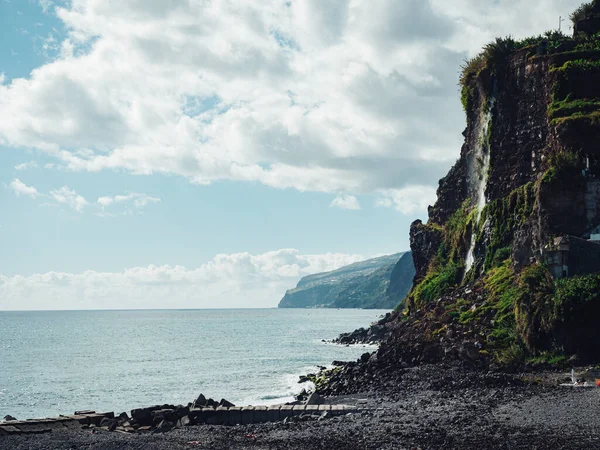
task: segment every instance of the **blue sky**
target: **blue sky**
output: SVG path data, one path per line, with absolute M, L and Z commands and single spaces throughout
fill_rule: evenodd
M 460 63 L 496 35 L 527 35 L 547 30 L 579 4 L 573 0 L 552 0 L 542 12 L 526 1 L 409 0 L 370 2 L 268 1 L 254 5 L 220 0 L 212 3 L 126 0 L 0 0 L 0 249 L 0 309 L 68 309 L 118 307 L 171 307 L 272 306 L 302 276 L 377 255 L 409 250 L 408 228 L 415 218 L 426 219 L 426 206 L 434 202 L 437 183 L 459 155 L 464 123 L 456 86 Z
M 16 178 L 45 192 L 66 184 L 86 198 L 95 199 L 103 195 L 115 195 L 127 192 L 142 192 L 161 198 L 161 202 L 128 216 L 100 217 L 91 212 L 79 213 L 67 207 L 47 204 L 42 200 L 18 197 L 8 188 L 0 189 L 0 201 L 6 213 L 0 219 L 0 246 L 4 249 L 0 265 L 0 272 L 9 275 L 54 271 L 77 272 L 84 270 L 118 271 L 126 268 L 151 264 L 165 264 L 195 267 L 219 253 L 249 252 L 255 254 L 282 248 L 295 248 L 306 254 L 330 252 L 369 255 L 385 254 L 408 249 L 408 226 L 410 219 L 388 208 L 378 207 L 367 201 L 361 210 L 353 211 L 331 208 L 332 195 L 320 193 L 301 193 L 292 189 L 280 190 L 267 187 L 255 182 L 245 183 L 222 181 L 206 186 L 193 185 L 184 179 L 170 175 L 134 176 L 124 173 L 76 173 L 40 168 L 18 171 L 14 166 L 34 159 L 42 166 L 47 161 L 42 157 L 26 158 L 21 152 L 7 151 L 1 154 L 0 175 L 5 182 Z

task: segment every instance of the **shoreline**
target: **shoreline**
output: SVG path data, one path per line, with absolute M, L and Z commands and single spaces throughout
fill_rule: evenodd
M 66 316 L 60 320 L 35 312 L 34 330 L 27 331 L 28 315 L 18 321 L 6 320 L 0 352 L 7 357 L 0 365 L 5 370 L 0 390 L 7 389 L 0 397 L 0 418 L 9 413 L 20 419 L 72 414 L 77 409 L 117 410 L 160 403 L 186 403 L 201 392 L 222 396 L 241 404 L 265 405 L 288 401 L 303 388 L 297 384 L 298 377 L 335 360 L 351 361 L 359 357 L 366 349 L 324 345 L 321 340 L 334 338 L 341 332 L 372 321 L 375 316 L 371 311 L 328 311 L 329 320 L 324 323 L 320 315 L 303 310 L 283 311 L 285 322 L 279 319 L 280 314 L 270 309 L 260 309 L 251 314 L 245 311 L 218 313 L 176 313 L 156 311 L 128 313 L 135 319 L 136 327 L 130 327 L 131 317 L 112 312 L 106 313 L 101 324 L 87 311 L 73 313 L 81 316 L 75 324 Z M 55 343 L 46 348 L 43 343 L 49 338 Z M 292 331 L 300 326 L 304 332 L 297 335 Z M 159 319 L 161 326 L 157 331 L 152 330 Z M 56 322 L 57 329 L 51 332 L 51 323 Z M 257 332 L 255 320 L 261 324 Z M 275 324 L 272 330 L 265 325 Z
M 379 384 L 365 392 L 329 397 L 327 403 L 343 403 L 357 405 L 358 409 L 339 416 L 322 418 L 315 414 L 274 422 L 237 425 L 198 425 L 175 428 L 167 433 L 153 434 L 149 432 L 119 433 L 97 427 L 92 434 L 91 428 L 67 429 L 42 434 L 0 437 L 0 447 L 21 450 L 88 448 L 95 449 L 188 449 L 192 447 L 215 449 L 265 449 L 279 448 L 302 449 L 369 449 L 436 448 L 489 449 L 502 448 L 583 449 L 600 447 L 600 419 L 595 411 L 600 399 L 600 389 L 571 389 L 558 386 L 569 377 L 568 373 L 555 372 L 516 374 L 472 370 L 460 364 L 430 364 L 409 368 L 382 376 Z

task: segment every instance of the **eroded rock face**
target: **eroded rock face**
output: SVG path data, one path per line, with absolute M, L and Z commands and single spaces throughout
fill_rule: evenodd
M 442 241 L 442 230 L 453 215 L 467 203 L 472 207 L 477 204 L 476 180 L 477 176 L 469 167 L 478 167 L 478 148 L 483 138 L 489 141 L 489 168 L 485 176 L 485 203 L 500 202 L 529 183 L 535 186 L 534 198 L 535 206 L 528 217 L 510 231 L 517 238 L 518 244 L 513 247 L 515 265 L 526 266 L 532 258 L 540 262 L 543 248 L 550 240 L 550 236 L 571 235 L 589 238 L 589 231 L 600 225 L 600 201 L 590 202 L 590 197 L 597 196 L 595 172 L 600 173 L 600 147 L 596 144 L 600 129 L 596 123 L 583 121 L 564 121 L 552 124 L 548 114 L 557 83 L 561 81 L 553 68 L 559 67 L 571 58 L 580 58 L 586 55 L 576 54 L 568 56 L 561 53 L 532 58 L 530 48 L 514 53 L 503 66 L 497 67 L 493 76 L 484 74 L 471 82 L 472 95 L 464 144 L 459 161 L 440 182 L 437 202 L 429 209 L 429 223 L 414 222 L 411 227 L 411 247 L 416 270 L 415 282 L 423 278 Z M 574 72 L 568 79 L 569 95 L 575 98 L 588 99 L 600 98 L 600 70 L 582 73 Z M 572 174 L 563 174 L 563 180 L 545 180 L 553 154 L 574 153 L 579 159 L 579 166 L 571 168 Z M 496 239 L 495 230 L 481 223 L 482 231 L 474 257 L 482 262 L 489 243 Z M 484 137 L 479 126 L 480 117 L 486 113 L 486 108 L 491 108 L 490 129 Z M 503 206 L 505 215 L 520 215 L 514 203 Z M 582 176 L 582 168 L 588 163 L 593 167 L 587 177 Z M 464 246 L 458 250 L 465 260 L 468 249 Z M 508 246 L 514 244 L 515 238 L 504 242 Z
M 596 298 L 593 292 L 599 254 L 587 240 L 600 234 L 600 86 L 600 38 L 594 37 L 573 39 L 558 35 L 552 43 L 542 39 L 536 44 L 517 50 L 514 42 L 498 40 L 487 47 L 482 57 L 485 61 L 463 77 L 463 102 L 466 108 L 467 122 L 460 159 L 439 184 L 437 202 L 428 210 L 429 222 L 415 221 L 410 227 L 410 243 L 416 272 L 413 288 L 407 299 L 411 325 L 406 325 L 406 316 L 396 315 L 389 322 L 397 321 L 396 330 L 383 344 L 377 355 L 378 364 L 386 364 L 389 358 L 402 357 L 408 364 L 447 358 L 476 361 L 478 353 L 485 362 L 524 360 L 543 352 L 567 356 L 576 354 L 587 360 L 600 357 L 590 340 L 600 341 L 600 330 L 593 332 L 588 322 L 590 314 L 600 319 L 593 303 Z M 570 242 L 588 242 L 564 251 L 555 249 L 556 237 L 573 237 Z M 474 341 L 454 341 L 461 332 L 480 334 Z M 574 275 L 581 276 L 592 273 L 590 280 L 568 281 Z M 551 277 L 562 278 L 573 287 L 558 283 Z M 474 312 L 463 311 L 463 304 L 472 305 Z M 579 324 L 586 332 L 578 333 Z
M 428 266 L 430 261 L 437 252 L 442 241 L 442 232 L 439 228 L 425 226 L 421 220 L 417 220 L 411 224 L 410 231 L 410 244 L 412 251 L 414 265 L 416 273 L 414 279 L 416 283 L 426 275 Z

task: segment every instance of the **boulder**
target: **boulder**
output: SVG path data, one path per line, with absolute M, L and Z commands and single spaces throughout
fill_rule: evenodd
M 297 401 L 301 402 L 307 399 L 308 398 L 308 394 L 306 390 L 307 389 L 304 389 L 295 397 Z
M 179 419 L 178 412 L 174 409 L 159 409 L 161 410 L 152 411 L 151 415 L 153 424 L 157 424 L 165 421 L 174 423 Z
M 190 416 L 182 416 L 177 422 L 176 426 L 179 428 L 181 428 L 186 427 L 191 425 L 191 421 L 189 417 Z
M 236 406 L 232 403 L 223 398 L 222 398 L 219 403 L 219 406 L 224 407 L 230 408 Z
M 464 341 L 461 346 L 459 350 L 459 355 L 465 359 L 474 361 L 475 360 L 480 359 L 479 348 L 473 343 L 468 341 Z
M 308 397 L 307 402 L 306 400 L 306 405 L 317 405 L 324 404 L 324 399 L 316 392 L 312 392 Z
M 106 418 L 106 417 L 102 419 L 100 423 L 100 427 L 104 427 L 108 428 L 109 431 L 113 431 L 117 428 L 118 424 L 118 419 L 112 418 Z
M 179 418 L 181 418 L 185 416 L 189 415 L 190 409 L 190 407 L 189 406 L 185 406 L 179 405 L 176 409 L 178 419 Z
M 153 433 L 162 433 L 167 432 L 172 430 L 175 424 L 171 422 L 163 419 L 153 431 Z
M 16 421 L 18 420 L 14 417 L 10 415 L 5 415 L 7 416 L 4 416 L 3 420 L 7 422 L 10 421 Z
M 193 407 L 196 408 L 198 408 L 206 406 L 207 398 L 202 394 L 201 393 L 193 403 Z
M 134 409 L 131 412 L 131 418 L 138 424 L 142 426 L 147 426 L 152 425 L 152 412 L 162 409 L 160 406 L 153 406 L 153 407 Z

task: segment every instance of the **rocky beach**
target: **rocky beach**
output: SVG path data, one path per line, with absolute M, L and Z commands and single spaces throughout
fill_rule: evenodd
M 457 362 L 450 365 L 422 365 L 405 369 L 395 374 L 382 374 L 376 387 L 354 393 L 326 398 L 327 403 L 355 405 L 359 410 L 335 417 L 308 414 L 283 421 L 243 425 L 180 425 L 167 432 L 135 431 L 128 433 L 109 431 L 107 426 L 67 428 L 44 433 L 0 437 L 0 448 L 20 450 L 73 449 L 312 449 L 553 449 L 591 449 L 600 446 L 600 389 L 564 387 L 558 385 L 571 379 L 566 373 L 551 372 L 520 374 L 474 371 Z

